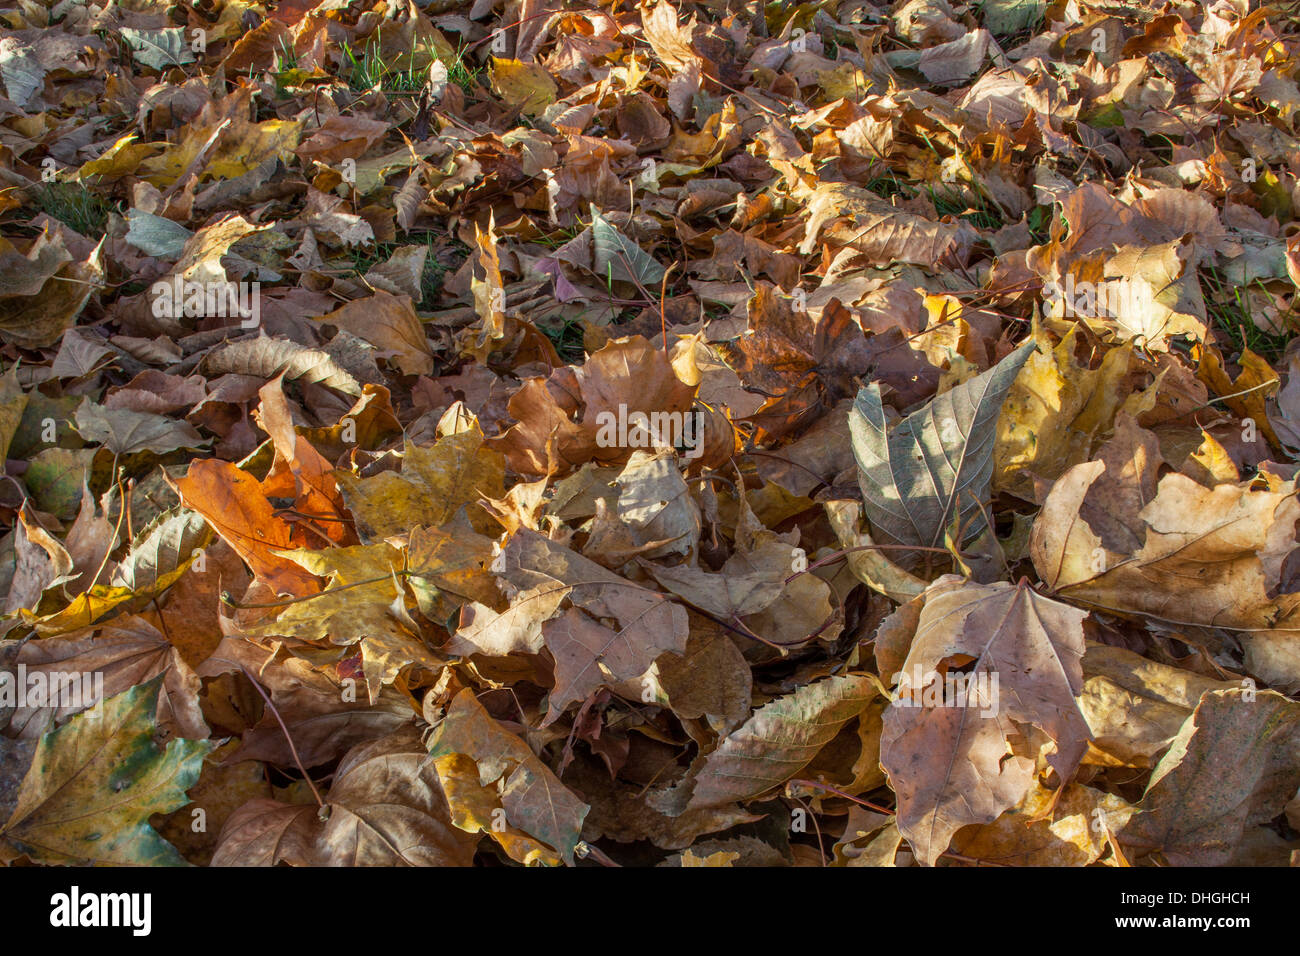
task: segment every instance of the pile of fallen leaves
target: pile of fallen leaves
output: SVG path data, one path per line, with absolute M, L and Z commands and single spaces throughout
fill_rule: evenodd
M 1300 499 L 1299 245 L 1287 242 L 1300 201 L 1300 29 L 1286 4 L 1252 11 L 1245 0 L 723 3 L 668 0 L 192 0 L 22 0 L 0 15 L 0 446 L 7 460 L 0 488 L 0 861 L 31 863 L 773 865 L 1288 865 L 1300 834 Z

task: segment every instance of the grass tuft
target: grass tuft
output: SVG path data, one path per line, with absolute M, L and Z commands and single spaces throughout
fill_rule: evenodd
M 109 213 L 115 208 L 109 202 L 80 183 L 51 182 L 42 184 L 35 192 L 35 201 L 38 209 L 63 223 L 82 235 L 97 239 L 105 234 Z
M 1221 331 L 1231 343 L 1233 348 L 1239 354 L 1247 349 L 1275 364 L 1281 357 L 1295 333 L 1289 330 L 1275 333 L 1260 328 L 1254 323 L 1250 301 L 1246 294 L 1251 288 L 1251 284 L 1244 287 L 1231 283 L 1218 269 L 1201 269 L 1199 275 L 1206 310 L 1211 326 Z M 1271 299 L 1272 295 L 1261 281 L 1256 280 L 1252 285 L 1260 292 Z

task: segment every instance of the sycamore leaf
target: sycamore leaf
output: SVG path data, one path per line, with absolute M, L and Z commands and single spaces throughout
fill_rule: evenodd
M 1173 741 L 1205 692 L 1239 686 L 1231 682 L 1214 680 L 1184 669 L 1155 662 L 1120 647 L 1089 643 L 1084 659 L 1084 688 L 1078 702 L 1093 735 L 1084 762 L 1105 766 L 1152 767 Z
M 328 577 L 326 588 L 308 599 L 286 605 L 272 621 L 246 627 L 246 634 L 292 637 L 302 641 L 328 642 L 344 646 L 359 644 L 364 675 L 372 705 L 378 699 L 384 684 L 391 684 L 402 670 L 415 663 L 435 670 L 443 661 L 429 649 L 405 610 L 405 593 L 397 573 L 403 571 L 403 553 L 386 543 L 368 546 L 337 547 L 319 551 L 301 550 L 275 552 L 320 577 Z
M 317 592 L 316 578 L 296 563 L 276 551 L 293 547 L 292 527 L 276 515 L 274 507 L 264 495 L 256 478 L 227 462 L 209 459 L 193 462 L 185 475 L 173 484 L 184 504 L 203 516 L 218 535 L 230 545 L 251 568 L 255 576 L 262 579 L 278 593 L 299 595 Z
M 1026 500 L 1034 500 L 1034 477 L 1056 479 L 1069 467 L 1091 457 L 1098 437 L 1112 426 L 1116 413 L 1124 399 L 1123 378 L 1128 374 L 1132 349 L 1123 345 L 1107 352 L 1098 368 L 1092 370 L 1077 361 L 1076 352 L 1081 332 L 1076 325 L 1052 348 L 1050 337 L 1042 329 L 1035 329 L 1033 340 L 1041 345 L 1038 351 L 1031 353 L 1009 390 L 997 422 L 992 485 L 994 492 L 1008 491 Z
M 502 556 L 501 576 L 519 589 L 532 589 L 541 601 L 559 593 L 587 614 L 572 609 L 557 621 L 542 626 L 543 638 L 556 663 L 556 685 L 553 690 L 546 722 L 554 721 L 568 703 L 583 699 L 604 684 L 625 681 L 644 673 L 662 652 L 685 653 L 689 630 L 685 608 L 631 582 L 529 530 L 523 528 L 512 537 Z
M 653 694 L 655 702 L 670 709 L 681 718 L 706 717 L 718 733 L 728 733 L 749 717 L 753 680 L 748 663 L 722 626 L 704 616 L 690 613 L 690 637 L 684 654 L 666 653 L 660 656 L 645 674 L 614 689 L 616 693 L 645 701 L 648 689 Z
M 178 654 L 176 649 L 158 629 L 140 617 L 118 617 L 107 625 L 76 630 L 36 641 L 0 643 L 0 671 L 16 677 L 20 666 L 27 675 L 44 674 L 51 689 L 70 675 L 92 674 L 96 683 L 90 687 L 71 684 L 66 694 L 60 690 L 56 700 L 14 702 L 16 706 L 7 714 L 7 733 L 34 740 L 57 723 L 93 707 L 101 697 L 113 697 L 162 673 L 164 684 L 157 697 L 159 730 L 196 739 L 207 735 L 208 730 L 199 706 L 199 681 Z
M 570 589 L 549 584 L 518 592 L 505 610 L 497 611 L 476 602 L 467 604 L 461 612 L 458 628 L 446 648 L 449 652 L 462 655 L 479 654 L 495 657 L 502 657 L 517 653 L 538 653 L 544 645 L 542 625 L 553 617 L 567 596 Z
M 373 704 L 366 695 L 357 695 L 354 680 L 351 686 L 326 673 L 334 668 L 317 668 L 301 658 L 280 654 L 271 666 L 267 666 L 267 652 L 245 638 L 224 638 L 197 672 L 205 678 L 245 669 L 254 674 L 275 703 L 275 713 L 265 709 L 260 720 L 242 736 L 242 744 L 231 760 L 263 761 L 282 766 L 294 765 L 295 757 L 309 768 L 339 760 L 355 745 L 395 732 L 412 716 L 410 704 L 389 688 Z M 294 746 L 289 746 L 285 729 Z
M 481 784 L 478 766 L 473 759 L 459 753 L 450 753 L 437 758 L 435 764 L 439 779 L 447 796 L 453 823 L 467 833 L 486 833 L 514 860 L 525 865 L 559 865 L 562 861 L 556 851 L 507 823 L 501 823 L 506 812 L 495 789 Z
M 521 62 L 517 60 L 492 57 L 491 80 L 493 90 L 507 104 L 529 115 L 537 115 L 555 100 L 557 89 L 555 82 L 550 73 L 541 64 Z
M 382 290 L 367 298 L 355 300 L 326 315 L 319 317 L 318 321 L 328 323 L 351 332 L 387 354 L 403 373 L 408 375 L 431 374 L 434 368 L 433 356 L 410 296 L 392 294 Z
M 99 337 L 83 334 L 71 328 L 64 336 L 60 344 L 59 351 L 51 368 L 51 372 L 58 378 L 80 378 L 89 376 L 102 367 L 113 362 L 118 354 Z
M 1036 784 L 1017 807 L 1008 811 L 990 824 L 962 829 L 954 838 L 953 849 L 967 857 L 1010 866 L 1085 866 L 1096 862 L 1107 850 L 1112 834 L 1118 833 L 1133 816 L 1135 809 L 1119 796 L 1072 783 L 1062 795 Z

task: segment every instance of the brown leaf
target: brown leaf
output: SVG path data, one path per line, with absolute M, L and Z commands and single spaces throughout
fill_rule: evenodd
M 407 728 L 353 748 L 340 763 L 327 796 L 326 807 L 292 805 L 264 798 L 252 800 L 231 815 L 224 826 L 211 866 L 272 866 L 281 861 L 296 866 L 469 866 L 477 840 L 452 825 L 446 798 L 415 730 Z
M 1008 742 L 1031 724 L 1047 733 L 1056 746 L 1047 759 L 1062 781 L 1070 780 L 1086 750 L 1089 731 L 1076 699 L 1082 690 L 1083 612 L 1035 593 L 1025 583 L 980 585 L 949 575 L 939 579 L 928 589 L 903 671 L 890 679 L 898 684 L 894 706 L 885 713 L 880 759 L 898 796 L 898 827 L 924 865 L 933 865 L 962 825 L 990 822 L 1022 800 L 1032 783 L 1033 761 L 1008 754 Z M 947 687 L 955 667 L 972 664 L 960 686 Z

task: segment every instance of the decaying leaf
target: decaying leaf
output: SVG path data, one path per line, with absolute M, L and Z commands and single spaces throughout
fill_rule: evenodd
M 1300 719 L 1300 705 L 1273 691 L 1252 695 L 1239 690 L 1207 691 L 1156 768 L 1136 814 L 1120 834 L 1121 841 L 1144 852 L 1158 852 L 1172 865 L 1221 865 L 1228 862 L 1245 828 L 1274 818 L 1277 806 L 1293 795 L 1300 784 L 1300 765 L 1296 758 L 1296 724 Z
M 1001 403 L 1034 347 L 1026 344 L 1006 358 L 993 369 L 946 392 L 893 428 L 888 428 L 878 387 L 870 386 L 859 393 L 849 418 L 867 520 L 892 542 L 932 547 L 940 544 L 951 523 L 967 528 L 966 536 L 977 534 L 986 524 L 983 510 L 993 467 L 994 440 Z

